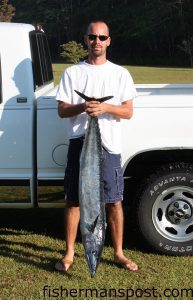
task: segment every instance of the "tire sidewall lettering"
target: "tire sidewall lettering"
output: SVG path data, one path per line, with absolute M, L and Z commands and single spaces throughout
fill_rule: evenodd
M 165 245 L 161 242 L 159 242 L 159 247 L 162 248 L 163 248 L 168 251 L 183 253 L 188 252 L 191 254 L 192 250 L 193 250 L 193 246 L 192 245 L 184 246 L 176 246 L 165 244 Z
M 149 190 L 151 198 L 156 192 L 157 192 L 161 189 L 169 184 L 172 185 L 170 184 L 180 183 L 182 184 L 191 182 L 191 179 L 189 182 L 186 176 L 174 176 L 172 177 L 167 178 L 169 179 L 164 179 L 160 181 Z

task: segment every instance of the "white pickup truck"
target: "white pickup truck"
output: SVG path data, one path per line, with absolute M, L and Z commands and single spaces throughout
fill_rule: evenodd
M 49 207 L 64 206 L 63 193 L 63 181 L 68 143 L 65 128 L 65 119 L 58 118 L 55 97 L 57 87 L 54 87 L 52 68 L 46 36 L 44 32 L 36 30 L 34 26 L 25 24 L 0 23 L 0 207 L 5 208 Z M 193 85 L 153 85 L 136 85 L 139 96 L 134 100 L 134 115 L 130 121 L 122 120 L 123 134 L 123 149 L 122 158 L 125 180 L 125 202 L 129 204 L 130 214 L 147 244 L 153 248 L 163 253 L 179 255 L 193 255 L 193 107 Z

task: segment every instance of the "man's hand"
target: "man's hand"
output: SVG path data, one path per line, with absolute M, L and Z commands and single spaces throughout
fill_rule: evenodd
M 106 104 L 104 103 L 100 103 L 100 102 L 96 100 L 92 100 L 94 101 L 85 102 L 85 110 L 88 114 L 89 115 L 95 117 L 96 117 L 104 113 L 105 113 L 105 108 Z
M 129 100 L 124 102 L 123 101 L 121 105 L 115 105 L 103 102 L 101 103 L 95 99 L 92 100 L 94 101 L 85 101 L 84 106 L 86 112 L 91 116 L 96 117 L 105 113 L 108 113 L 116 117 L 125 119 L 129 119 L 132 117 L 133 113 L 133 107 L 132 100 Z

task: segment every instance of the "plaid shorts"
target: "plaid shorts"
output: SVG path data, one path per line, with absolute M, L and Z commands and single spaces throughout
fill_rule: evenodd
M 121 165 L 121 158 L 120 154 L 112 154 L 108 152 L 104 147 L 103 150 L 103 155 L 104 159 L 103 166 L 104 193 L 105 203 L 115 203 L 123 200 L 123 194 L 124 184 L 123 173 Z M 65 198 L 67 201 L 78 202 L 79 178 L 79 161 L 84 139 L 84 137 L 79 137 L 81 138 L 71 139 L 70 141 L 67 158 L 67 164 L 65 172 L 64 183 Z

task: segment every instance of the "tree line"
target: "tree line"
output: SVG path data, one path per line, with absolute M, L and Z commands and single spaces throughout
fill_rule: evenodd
M 111 46 L 109 49 L 109 58 L 116 62 L 123 64 L 183 66 L 193 66 L 193 0 L 134 0 L 97 0 L 93 1 L 89 0 L 28 0 L 23 1 L 19 0 L 3 0 L 2 3 L 5 2 L 10 5 L 15 9 L 11 20 L 14 22 L 22 22 L 36 24 L 41 24 L 48 37 L 50 45 L 52 57 L 55 60 L 59 58 L 60 45 L 72 41 L 83 44 L 83 36 L 85 32 L 87 24 L 94 19 L 98 19 L 106 21 L 110 27 L 110 33 L 112 40 Z M 0 19 L 1 17 L 1 6 L 0 8 Z

